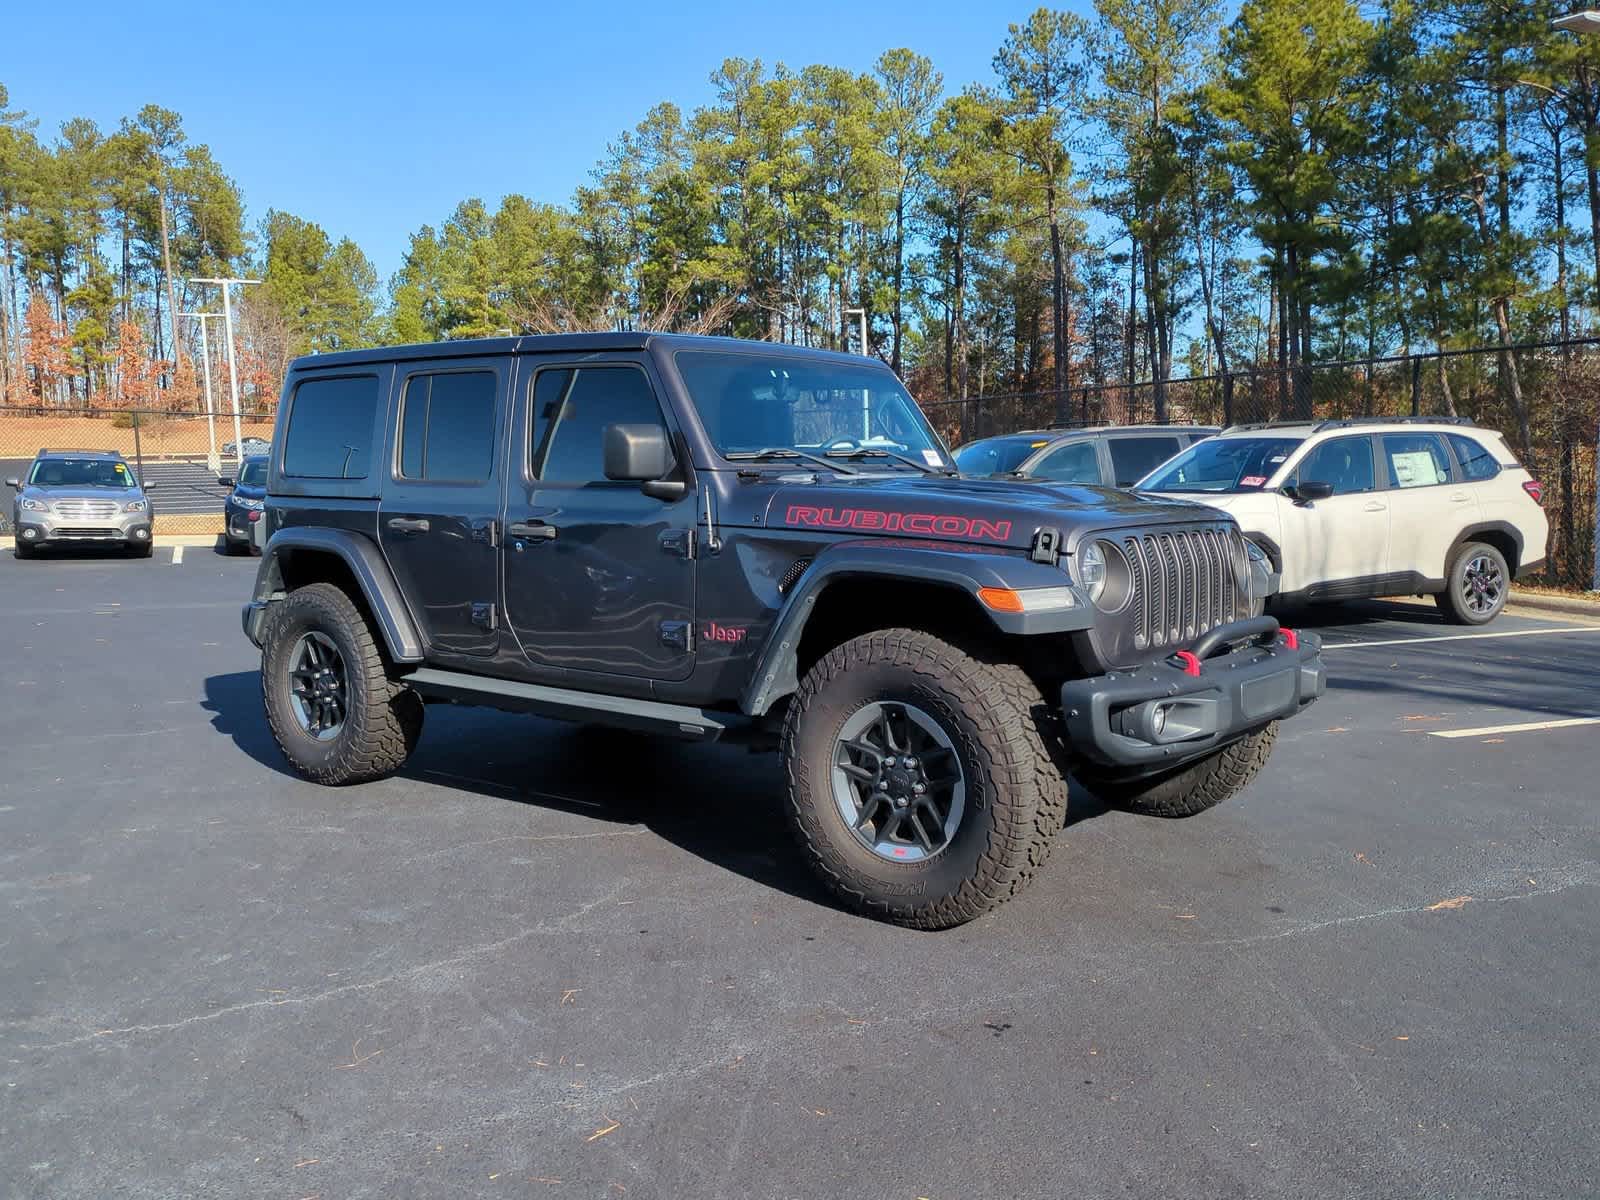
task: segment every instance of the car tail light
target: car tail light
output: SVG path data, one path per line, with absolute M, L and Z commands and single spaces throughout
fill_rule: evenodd
M 1531 479 L 1523 482 L 1522 487 L 1536 503 L 1542 504 L 1543 487 L 1539 481 Z

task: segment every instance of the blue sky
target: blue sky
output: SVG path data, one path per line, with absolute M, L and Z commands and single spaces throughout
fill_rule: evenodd
M 992 5 L 964 0 L 811 0 L 794 6 L 743 2 L 480 5 L 464 7 L 411 3 L 220 3 L 140 11 L 94 1 L 71 7 L 72 35 L 54 6 L 14 4 L 0 22 L 0 79 L 11 91 L 11 105 L 39 118 L 38 135 L 51 137 L 64 119 L 86 115 L 106 130 L 150 101 L 179 111 L 191 140 L 206 143 L 242 188 L 252 224 L 277 206 L 358 241 L 385 278 L 398 267 L 412 230 L 442 221 L 460 199 L 477 194 L 492 204 L 509 191 L 552 202 L 566 201 L 614 137 L 663 99 L 688 111 L 710 99 L 709 74 L 728 56 L 801 67 L 818 61 L 865 71 L 883 49 L 904 45 L 931 57 L 950 91 L 992 78 L 991 61 L 1011 22 L 1022 21 L 1036 4 L 1020 1 Z

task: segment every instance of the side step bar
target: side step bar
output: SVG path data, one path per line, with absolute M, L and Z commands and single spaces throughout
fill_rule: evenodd
M 747 730 L 752 721 L 741 714 L 720 712 L 649 700 L 610 696 L 425 667 L 407 674 L 404 680 L 425 697 L 531 713 L 561 720 L 597 723 L 690 740 L 711 741 Z

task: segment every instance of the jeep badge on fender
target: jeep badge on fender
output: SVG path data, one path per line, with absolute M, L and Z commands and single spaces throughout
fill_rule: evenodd
M 1213 806 L 1244 787 L 1266 761 L 1281 721 L 1317 699 L 1326 684 L 1317 641 L 1261 614 L 1273 576 L 1228 514 L 1181 499 L 1151 499 L 1096 486 L 964 477 L 896 375 L 871 359 L 765 343 L 638 332 L 492 339 L 318 355 L 291 365 L 269 454 L 261 529 L 269 533 L 243 627 L 262 652 L 261 679 L 270 727 L 289 762 L 308 778 L 331 785 L 368 781 L 397 770 L 418 742 L 426 701 L 484 705 L 700 740 L 738 740 L 781 749 L 789 822 L 817 875 L 853 908 L 909 926 L 940 929 L 970 920 L 1012 896 L 1038 869 L 1064 822 L 1069 772 L 1108 802 L 1143 812 L 1182 816 Z

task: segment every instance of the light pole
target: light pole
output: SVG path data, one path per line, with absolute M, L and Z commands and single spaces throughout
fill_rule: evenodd
M 226 337 L 227 359 L 235 435 L 234 445 L 237 465 L 242 466 L 242 431 L 235 356 L 235 343 L 231 315 L 230 290 L 232 285 L 257 285 L 261 280 L 231 278 L 193 278 L 188 282 L 198 284 L 214 284 L 221 288 Z
M 1552 21 L 1553 28 L 1579 35 L 1591 35 L 1600 33 L 1600 11 L 1591 9 L 1577 11 Z M 1597 489 L 1595 509 L 1596 521 L 1594 540 L 1594 558 L 1590 591 L 1600 592 L 1600 489 Z M 1596 452 L 1600 457 L 1600 437 L 1597 437 Z
M 870 354 L 867 339 L 867 310 L 863 308 L 843 308 L 842 313 L 846 316 L 855 316 L 859 318 L 860 344 L 860 353 L 865 356 Z
M 214 415 L 207 330 L 207 320 L 220 318 L 221 314 L 214 313 L 187 312 L 178 314 L 182 317 L 198 320 L 200 324 L 204 388 L 208 425 L 208 469 L 213 473 L 220 471 L 220 460 L 217 450 L 214 423 Z

